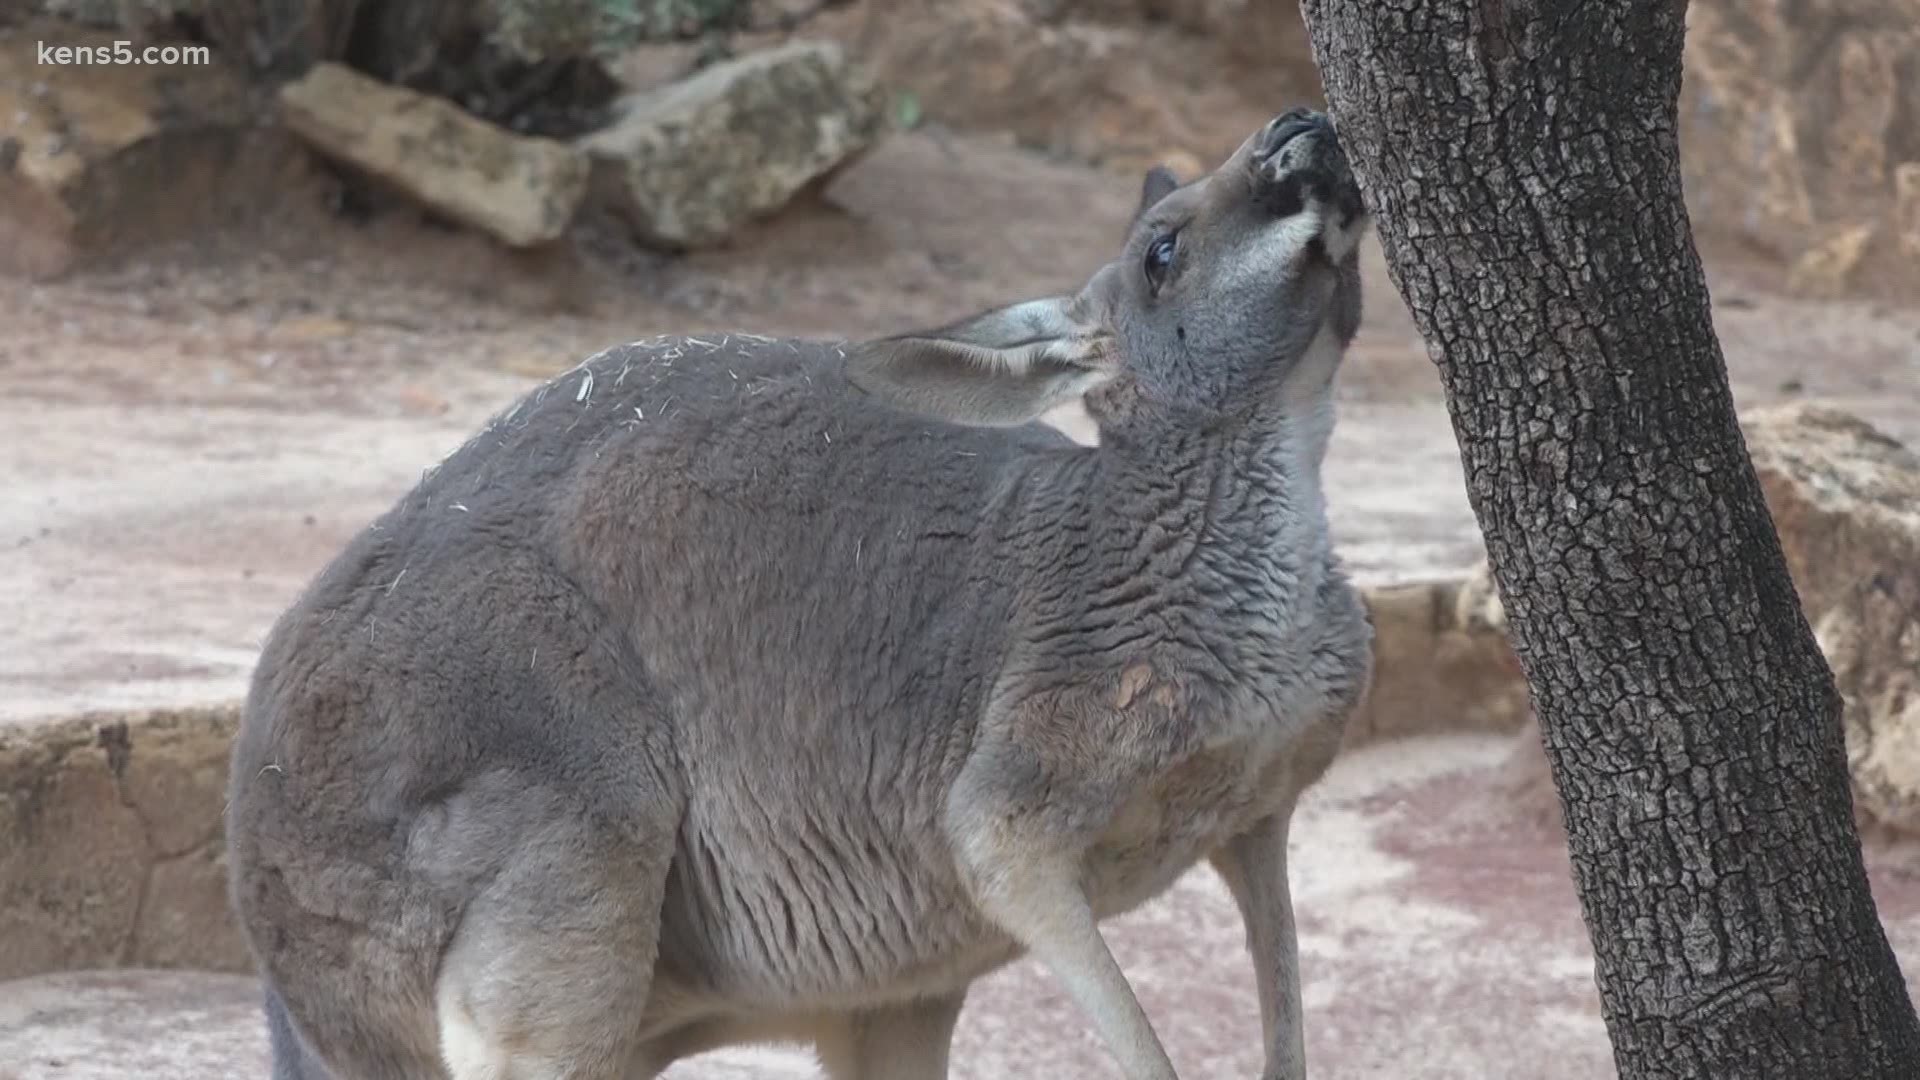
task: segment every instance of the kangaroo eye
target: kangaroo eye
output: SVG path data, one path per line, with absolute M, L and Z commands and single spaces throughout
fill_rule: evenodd
M 1154 240 L 1147 249 L 1144 258 L 1143 268 L 1149 285 L 1157 291 L 1162 285 L 1172 266 L 1177 248 L 1177 237 L 1173 234 L 1168 234 Z

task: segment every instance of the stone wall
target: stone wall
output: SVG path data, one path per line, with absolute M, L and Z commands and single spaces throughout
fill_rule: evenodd
M 238 707 L 225 705 L 203 709 L 98 715 L 0 728 L 0 980 L 54 970 L 132 966 L 247 971 L 251 962 L 228 913 L 222 824 L 229 743 L 237 724 Z

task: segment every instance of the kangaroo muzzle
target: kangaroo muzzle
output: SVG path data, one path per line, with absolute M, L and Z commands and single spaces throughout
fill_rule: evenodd
M 1290 217 L 1303 211 L 1309 199 L 1330 209 L 1335 222 L 1344 228 L 1365 211 L 1359 187 L 1327 114 L 1297 107 L 1277 116 L 1256 136 L 1247 164 L 1252 176 L 1252 194 L 1256 204 L 1276 217 Z

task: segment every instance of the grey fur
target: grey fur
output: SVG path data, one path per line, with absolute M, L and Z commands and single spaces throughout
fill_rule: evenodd
M 318 576 L 265 643 L 233 758 L 229 828 L 233 900 L 267 982 L 277 1077 L 644 1078 L 699 1050 L 750 1039 L 813 1042 L 833 1080 L 932 1080 L 946 1075 L 947 1042 L 970 981 L 1026 952 L 1048 965 L 1132 1080 L 1169 1080 L 1173 1071 L 1096 926 L 1158 894 L 1203 857 L 1218 867 L 1243 909 L 1261 999 L 1270 1078 L 1304 1076 L 1297 962 L 1285 869 L 1286 825 L 1298 794 L 1322 773 L 1371 677 L 1371 627 L 1330 549 L 1320 486 L 1335 366 L 1359 319 L 1359 196 L 1325 118 L 1295 110 L 1259 131 L 1212 176 L 1147 198 L 1122 254 L 1075 296 L 987 313 L 942 332 L 845 345 L 736 336 L 664 339 L 607 350 L 527 396 L 447 459 Z M 1031 422 L 1066 387 L 1085 392 L 1102 444 L 1089 449 Z M 1155 238 L 1178 230 L 1178 259 L 1162 288 L 1150 288 L 1141 259 Z

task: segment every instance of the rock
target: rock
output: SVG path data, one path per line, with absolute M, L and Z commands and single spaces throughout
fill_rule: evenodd
M 1297 5 L 1273 3 L 1267 0 L 1135 0 L 1148 18 L 1160 15 L 1175 25 L 1223 46 L 1226 56 L 1249 67 L 1280 70 L 1317 84 L 1317 71 Z
M 1846 702 L 1847 748 L 1857 808 L 1867 819 L 1910 836 L 1920 833 L 1920 457 L 1855 417 L 1817 404 L 1797 404 L 1756 412 L 1745 420 L 1750 450 L 1803 605 Z
M 596 190 L 645 242 L 668 248 L 700 248 L 720 244 L 747 223 L 782 208 L 799 193 L 859 157 L 878 137 L 884 120 L 877 86 L 864 70 L 847 62 L 840 47 L 830 42 L 799 41 L 707 67 L 689 79 L 625 98 L 610 126 L 581 139 L 580 144 L 595 160 Z
M 1894 237 L 1897 247 L 1906 257 L 1920 260 L 1920 161 L 1903 163 L 1895 169 Z
M 62 969 L 125 964 L 215 966 L 239 971 L 246 966 L 244 946 L 233 929 L 225 898 L 221 833 L 226 766 L 240 709 L 231 706 L 109 714 L 0 724 L 0 980 Z
M 1920 457 L 1851 415 L 1813 403 L 1795 403 L 1756 411 L 1742 418 L 1747 444 L 1802 607 L 1846 704 L 1843 720 L 1856 806 L 1864 824 L 1911 839 L 1920 835 Z M 1558 807 L 1537 732 L 1530 728 L 1516 747 L 1508 772 L 1508 791 L 1525 817 L 1558 821 Z
M 48 740 L 0 741 L 0 979 L 71 967 L 118 964 L 138 915 L 149 850 L 139 815 L 123 802 L 108 753 L 92 739 L 88 725 L 70 725 Z
M 1454 594 L 1453 618 L 1455 625 L 1472 632 L 1491 632 L 1504 635 L 1509 627 L 1489 564 L 1484 560 L 1473 568 L 1457 587 Z
M 39 9 L 64 20 L 104 29 L 116 29 L 144 35 L 178 17 L 194 15 L 202 0 L 40 0 Z
M 242 81 L 217 64 L 41 64 L 38 44 L 113 50 L 119 36 L 66 23 L 36 21 L 0 30 L 0 270 L 44 280 L 154 244 L 184 239 L 211 225 L 252 213 L 282 186 L 275 179 L 294 159 L 286 142 L 253 123 L 253 104 Z
M 885 86 L 914 94 L 927 120 L 961 129 L 1013 131 L 1023 145 L 1125 171 L 1143 171 L 1171 146 L 1185 147 L 1210 167 L 1235 149 L 1246 133 L 1289 104 L 1319 102 L 1319 83 L 1296 6 L 1233 0 L 865 0 L 823 13 L 808 24 L 808 33 L 832 37 L 873 70 Z
M 1789 288 L 1798 293 L 1814 297 L 1833 298 L 1843 295 L 1875 236 L 1875 226 L 1864 224 L 1841 229 L 1824 242 L 1803 253 L 1794 263 L 1789 274 Z
M 223 843 L 217 841 L 197 850 L 158 863 L 151 871 L 127 963 L 138 968 L 186 968 L 195 970 L 245 973 L 254 970 L 254 960 L 228 904 L 228 867 Z M 194 824 L 204 827 L 208 822 L 196 820 Z
M 1459 732 L 1507 732 L 1522 726 L 1531 714 L 1527 688 L 1504 631 L 1504 623 L 1487 622 L 1470 580 L 1372 587 L 1362 592 L 1376 632 L 1374 682 L 1366 704 L 1350 723 L 1345 741 L 1351 747 L 1384 738 Z
M 1200 158 L 1190 151 L 1180 148 L 1172 148 L 1153 156 L 1154 162 L 1171 170 L 1181 182 L 1188 182 L 1205 175 L 1210 171 L 1210 167 Z
M 628 90 L 649 91 L 688 77 L 698 68 L 703 46 L 696 42 L 659 42 L 640 44 L 622 51 L 608 65 L 610 74 Z
M 168 726 L 150 726 L 136 747 L 124 722 L 101 728 L 103 742 L 123 740 L 128 752 L 117 760 L 122 799 L 141 817 L 155 855 L 167 859 L 205 846 L 219 837 L 218 823 L 226 802 L 226 782 L 230 752 L 226 719 L 222 714 L 178 714 Z
M 559 140 L 517 135 L 466 113 L 451 102 L 380 82 L 337 63 L 316 63 L 303 77 L 280 87 L 281 116 L 289 129 L 319 152 L 385 184 L 445 217 L 485 232 L 513 247 L 530 247 L 557 239 L 569 226 L 586 190 L 590 165 L 581 151 Z
M 1314 65 L 1297 6 L 1270 3 L 1265 0 L 1017 0 L 1022 12 L 1039 23 L 1080 21 L 1122 26 L 1161 23 L 1179 29 L 1203 46 L 1216 47 L 1223 56 L 1264 67 L 1311 73 Z
M 1690 214 L 1701 231 L 1727 234 L 1787 258 L 1809 248 L 1824 248 L 1837 228 L 1869 224 L 1876 233 L 1891 230 L 1898 200 L 1899 165 L 1920 158 L 1920 134 L 1912 120 L 1920 106 L 1920 66 L 1910 62 L 1920 51 L 1920 0 L 1849 0 L 1811 4 L 1749 4 L 1739 0 L 1701 0 L 1689 7 L 1681 117 L 1682 160 Z M 1875 244 L 1851 284 L 1920 296 L 1920 278 L 1898 244 Z
M 1855 593 L 1860 584 L 1892 570 L 1920 575 L 1920 457 L 1859 418 L 1816 402 L 1799 402 L 1752 411 L 1741 419 L 1747 443 L 1801 600 L 1814 619 Z

